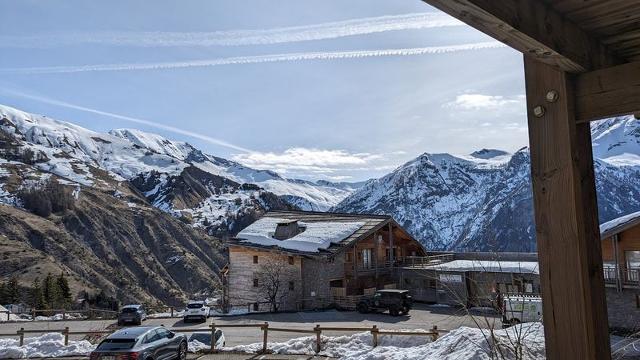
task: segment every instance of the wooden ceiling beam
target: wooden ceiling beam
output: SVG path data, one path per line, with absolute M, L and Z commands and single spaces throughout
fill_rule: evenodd
M 640 61 L 585 73 L 577 75 L 575 79 L 575 95 L 576 119 L 578 123 L 582 123 L 620 115 L 640 114 Z
M 422 0 L 445 12 L 475 28 L 526 54 L 566 72 L 579 73 L 602 68 L 622 63 L 603 44 L 554 10 L 551 4 L 538 0 Z

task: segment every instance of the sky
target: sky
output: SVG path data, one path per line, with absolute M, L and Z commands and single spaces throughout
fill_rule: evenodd
M 466 154 L 484 148 L 496 148 L 512 152 L 528 144 L 527 136 L 522 55 L 418 0 L 325 0 L 321 1 L 267 0 L 120 0 L 98 1 L 72 0 L 0 0 L 0 103 L 102 132 L 118 128 L 135 128 L 190 143 L 208 153 L 233 160 L 255 168 L 274 170 L 287 177 L 313 180 L 358 181 L 381 176 L 424 152 Z

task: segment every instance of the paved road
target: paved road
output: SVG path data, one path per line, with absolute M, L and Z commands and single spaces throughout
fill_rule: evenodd
M 150 319 L 145 321 L 144 325 L 163 325 L 169 328 L 176 328 L 188 330 L 195 329 L 206 329 L 213 320 L 217 324 L 240 324 L 269 322 L 269 326 L 294 329 L 312 329 L 316 324 L 332 327 L 370 327 L 375 324 L 382 329 L 429 329 L 434 325 L 443 330 L 450 330 L 464 325 L 468 326 L 477 327 L 474 319 L 480 323 L 483 328 L 487 326 L 485 315 L 491 324 L 495 320 L 495 315 L 476 313 L 473 318 L 463 311 L 449 308 L 417 304 L 408 316 L 393 317 L 387 314 L 361 314 L 351 311 L 339 311 L 331 310 L 327 311 L 269 314 L 255 314 L 236 316 L 210 318 L 206 323 L 195 324 L 191 323 L 186 324 L 180 319 Z M 36 330 L 44 332 L 62 329 L 67 326 L 74 331 L 80 331 L 101 330 L 114 325 L 114 320 L 93 320 L 91 321 L 65 321 L 0 323 L 0 333 L 7 333 L 14 332 L 23 327 L 29 330 Z M 262 341 L 262 332 L 257 328 L 224 328 L 227 346 L 255 343 Z M 295 333 L 269 332 L 269 342 L 279 342 L 304 335 Z M 350 333 L 328 332 L 327 335 L 341 335 Z M 74 339 L 82 338 L 78 336 Z

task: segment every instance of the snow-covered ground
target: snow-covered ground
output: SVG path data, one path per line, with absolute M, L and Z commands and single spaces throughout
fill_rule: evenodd
M 516 326 L 508 329 L 495 331 L 493 341 L 488 330 L 483 330 L 467 327 L 461 327 L 441 336 L 438 340 L 434 341 L 428 336 L 398 335 L 379 335 L 379 347 L 373 348 L 372 343 L 372 335 L 368 333 L 358 333 L 350 336 L 322 337 L 322 348 L 320 355 L 330 356 L 342 359 L 365 360 L 381 360 L 385 359 L 420 360 L 434 359 L 443 360 L 488 360 L 494 358 L 496 351 L 500 351 L 507 358 L 512 358 L 520 338 L 522 355 L 524 359 L 544 359 L 545 355 L 543 326 L 539 323 L 530 323 Z M 278 354 L 313 354 L 315 347 L 315 336 L 297 338 L 281 343 L 268 343 L 269 349 Z M 225 350 L 255 353 L 261 350 L 263 344 L 258 343 L 254 344 L 225 348 Z
M 64 346 L 64 336 L 59 333 L 49 333 L 36 337 L 25 337 L 23 346 L 19 346 L 19 340 L 14 338 L 0 338 L 0 359 L 38 358 L 49 357 L 78 356 L 86 355 L 95 349 L 96 346 L 85 340 L 77 341 L 69 341 L 68 345 Z

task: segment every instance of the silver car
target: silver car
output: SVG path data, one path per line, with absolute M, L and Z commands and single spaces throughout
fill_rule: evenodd
M 110 335 L 98 345 L 95 351 L 90 354 L 90 360 L 161 360 L 172 359 L 185 360 L 187 355 L 187 337 L 183 334 L 176 334 L 162 327 L 145 327 L 122 328 Z

